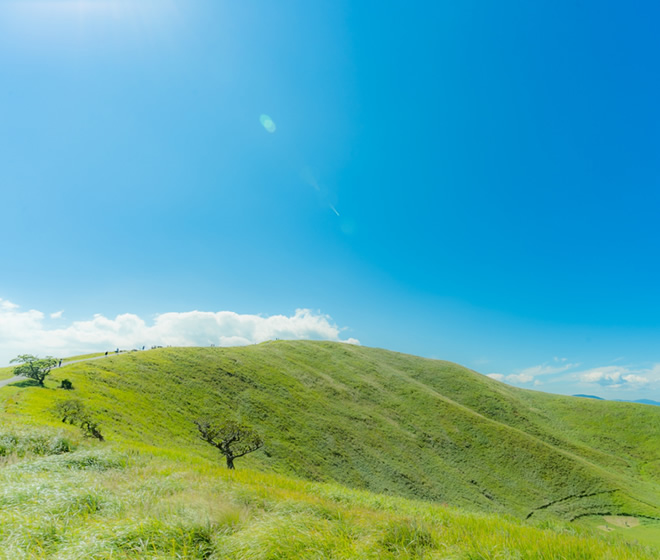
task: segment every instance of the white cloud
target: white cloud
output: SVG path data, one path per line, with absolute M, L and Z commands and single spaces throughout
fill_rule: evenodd
M 63 311 L 61 310 L 50 314 L 50 318 L 54 319 L 58 319 L 62 318 L 63 314 Z
M 622 377 L 623 380 L 628 383 L 635 384 L 647 384 L 650 380 L 645 377 L 644 377 L 632 374 L 630 374 Z
M 579 366 L 579 364 L 566 363 L 566 358 L 561 359 L 555 358 L 554 361 L 562 363 L 562 365 L 552 365 L 546 362 L 547 363 L 529 367 L 521 371 L 519 374 L 534 377 L 541 375 L 548 375 L 560 373 Z
M 607 366 L 586 371 L 579 374 L 578 375 L 579 380 L 586 383 L 597 383 L 605 385 L 616 383 L 621 379 L 621 368 L 614 366 Z
M 524 374 L 515 374 L 505 375 L 498 373 L 491 373 L 486 376 L 498 381 L 510 383 L 528 383 L 533 380 L 532 376 Z
M 564 372 L 570 369 L 576 368 L 579 364 L 571 363 L 566 363 L 568 359 L 555 357 L 553 361 L 555 365 L 549 362 L 529 367 L 522 370 L 517 373 L 508 374 L 508 375 L 497 373 L 488 374 L 487 376 L 502 382 L 517 384 L 526 384 L 534 382 L 534 386 L 538 386 L 543 383 L 535 377 L 542 376 L 553 375 Z
M 534 378 L 532 375 L 525 374 L 524 372 L 520 374 L 512 374 L 507 376 L 506 379 L 507 381 L 517 383 L 527 383 L 531 382 Z
M 605 366 L 591 369 L 575 374 L 577 380 L 584 384 L 592 385 L 596 384 L 606 388 L 615 389 L 625 388 L 628 389 L 638 389 L 655 381 L 660 381 L 660 364 L 656 364 L 650 368 L 627 366 Z
M 4 364 L 17 355 L 23 353 L 64 356 L 95 351 L 111 350 L 117 347 L 124 349 L 156 345 L 169 346 L 230 346 L 252 344 L 274 339 L 310 339 L 339 341 L 359 345 L 358 339 L 351 338 L 344 340 L 340 339 L 341 328 L 334 324 L 329 316 L 299 308 L 293 316 L 277 315 L 267 317 L 223 311 L 217 312 L 194 311 L 179 313 L 164 313 L 155 317 L 153 324 L 149 324 L 135 314 L 124 314 L 111 318 L 96 314 L 91 320 L 74 322 L 63 328 L 50 328 L 45 325 L 44 313 L 35 310 L 21 311 L 17 305 L 0 298 L 0 364 Z M 61 311 L 50 316 L 61 317 Z
M 20 308 L 19 307 L 19 306 L 10 302 L 9 301 L 0 299 L 0 312 L 8 311 L 16 309 Z
M 657 395 L 660 388 L 660 362 L 652 365 L 610 365 L 582 370 L 575 370 L 579 364 L 570 363 L 564 358 L 555 358 L 554 361 L 526 368 L 512 374 L 490 373 L 488 377 L 514 385 L 522 385 L 536 387 L 544 386 L 563 387 L 562 392 L 567 393 L 586 393 L 603 395 L 609 398 L 627 399 L 647 397 L 657 400 Z

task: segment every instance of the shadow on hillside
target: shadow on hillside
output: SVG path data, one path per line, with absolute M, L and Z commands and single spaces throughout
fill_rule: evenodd
M 20 388 L 27 387 L 40 386 L 38 382 L 32 379 L 26 379 L 24 380 L 18 381 L 10 384 L 10 386 L 17 387 L 22 387 Z

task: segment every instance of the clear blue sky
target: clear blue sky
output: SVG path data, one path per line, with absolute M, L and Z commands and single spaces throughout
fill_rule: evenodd
M 44 314 L 42 330 L 64 329 L 99 314 L 110 319 L 128 312 L 149 322 L 162 313 L 200 311 L 292 316 L 300 307 L 331 316 L 345 338 L 354 337 L 365 345 L 451 360 L 521 386 L 562 393 L 588 392 L 614 398 L 660 398 L 660 102 L 658 3 L 582 2 L 401 2 L 158 0 L 130 1 L 0 0 L 0 186 L 2 194 L 0 296 L 16 314 L 35 309 Z

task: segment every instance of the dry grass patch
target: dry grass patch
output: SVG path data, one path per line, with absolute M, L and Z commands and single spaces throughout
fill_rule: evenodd
M 631 528 L 640 525 L 640 520 L 634 517 L 624 516 L 604 516 L 603 519 L 608 523 L 615 526 L 625 528 Z

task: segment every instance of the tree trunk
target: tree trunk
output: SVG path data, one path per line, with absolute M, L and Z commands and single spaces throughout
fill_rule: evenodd
M 233 455 L 227 454 L 226 457 L 227 468 L 230 469 L 234 470 L 234 468 Z

